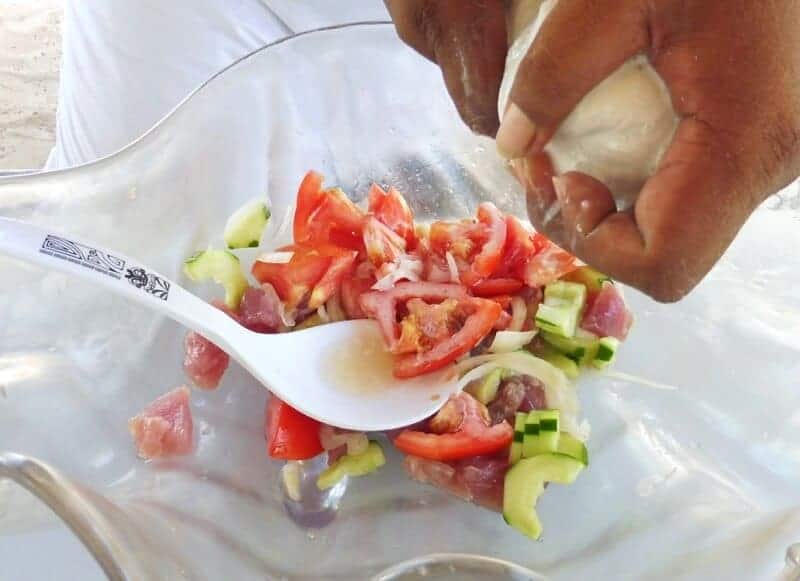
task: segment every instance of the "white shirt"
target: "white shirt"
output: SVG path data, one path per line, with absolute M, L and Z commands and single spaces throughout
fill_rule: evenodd
M 159 120 L 205 79 L 237 59 L 270 42 L 301 31 L 348 22 L 389 19 L 381 0 L 67 0 L 63 28 L 63 56 L 57 116 L 56 143 L 46 164 L 47 169 L 61 168 L 83 163 L 112 153 L 134 140 Z

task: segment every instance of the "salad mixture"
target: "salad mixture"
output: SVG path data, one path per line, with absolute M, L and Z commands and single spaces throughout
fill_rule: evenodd
M 534 507 L 547 482 L 570 484 L 588 464 L 588 426 L 579 419 L 579 404 L 571 382 L 585 368 L 604 368 L 611 363 L 633 320 L 618 287 L 607 277 L 585 265 L 516 218 L 502 213 L 491 203 L 480 204 L 474 219 L 415 224 L 410 207 L 398 190 L 372 185 L 364 209 L 352 202 L 340 188 L 323 188 L 323 177 L 312 171 L 301 182 L 293 218 L 293 244 L 260 255 L 250 269 L 257 284 L 250 283 L 234 251 L 258 246 L 270 214 L 264 202 L 249 203 L 232 216 L 225 229 L 226 249 L 207 249 L 186 260 L 185 273 L 194 281 L 213 279 L 225 288 L 225 299 L 213 303 L 245 327 L 257 333 L 280 333 L 347 319 L 371 318 L 379 325 L 397 377 L 410 378 L 455 364 L 465 389 L 448 400 L 436 415 L 414 426 L 384 434 L 354 433 L 319 423 L 271 396 L 264 411 L 267 451 L 272 458 L 299 462 L 327 452 L 329 468 L 318 478 L 319 489 L 329 488 L 345 477 L 371 474 L 386 462 L 380 442 L 387 440 L 405 456 L 404 467 L 413 479 L 440 487 L 461 498 L 502 512 L 508 525 L 535 539 L 542 530 Z M 154 457 L 189 452 L 192 433 L 186 387 L 164 395 L 130 423 L 142 457 Z M 185 338 L 185 371 L 197 388 L 216 388 L 230 361 L 226 352 L 192 331 Z

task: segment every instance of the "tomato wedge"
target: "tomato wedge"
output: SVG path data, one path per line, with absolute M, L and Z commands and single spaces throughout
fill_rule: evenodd
M 368 194 L 368 209 L 377 219 L 399 236 L 405 240 L 407 248 L 411 249 L 415 246 L 416 238 L 412 212 L 403 196 L 394 188 L 390 187 L 388 193 L 377 185 L 373 184 Z
M 477 279 L 490 277 L 500 266 L 506 241 L 507 229 L 505 217 L 493 203 L 486 202 L 479 205 L 477 215 L 479 223 L 485 226 L 488 237 L 478 254 L 473 258 L 471 273 Z
M 268 283 L 274 287 L 280 299 L 286 303 L 288 309 L 292 309 L 298 306 L 309 294 L 315 286 L 323 277 L 331 265 L 333 257 L 329 255 L 325 255 L 316 250 L 294 246 L 290 248 L 294 253 L 292 257 L 288 263 L 272 263 L 257 261 L 253 264 L 252 271 L 253 276 L 262 284 Z
M 305 239 L 309 238 L 308 227 L 312 215 L 318 208 L 323 196 L 322 188 L 323 176 L 318 173 L 313 171 L 309 171 L 300 184 L 297 196 L 296 206 L 293 224 L 293 237 L 296 242 L 301 242 Z
M 577 259 L 572 255 L 551 242 L 547 241 L 547 246 L 527 261 L 523 269 L 523 278 L 526 285 L 534 288 L 549 284 L 578 268 Z
M 443 368 L 474 348 L 492 329 L 503 311 L 502 307 L 492 300 L 476 298 L 467 298 L 459 301 L 459 308 L 466 310 L 466 317 L 460 329 L 448 337 L 435 344 L 431 348 L 415 353 L 402 354 L 395 357 L 393 369 L 394 375 L 399 378 L 410 378 Z
M 352 250 L 361 250 L 363 246 L 361 234 L 364 214 L 346 195 L 340 188 L 322 189 L 322 175 L 310 171 L 305 177 L 299 188 L 293 226 L 294 240 L 296 244 L 315 246 L 319 244 L 331 244 Z
M 469 261 L 475 253 L 487 240 L 488 234 L 484 225 L 471 220 L 462 220 L 457 222 L 438 221 L 431 224 L 429 231 L 429 243 L 430 251 L 444 258 L 445 254 L 449 251 L 454 257 Z
M 265 435 L 269 457 L 286 460 L 303 460 L 315 457 L 323 451 L 319 436 L 320 422 L 306 416 L 274 396 L 270 396 L 265 409 Z
M 315 285 L 310 297 L 308 304 L 309 308 L 315 309 L 322 305 L 331 297 L 335 294 L 343 279 L 353 271 L 355 267 L 355 262 L 358 255 L 358 251 L 341 251 L 341 253 L 333 257 L 327 270 Z
M 432 460 L 447 462 L 475 456 L 491 454 L 498 452 L 509 446 L 513 438 L 513 429 L 507 420 L 491 427 L 487 409 L 465 391 L 452 396 L 445 405 L 430 422 L 429 427 L 438 433 L 429 433 L 416 430 L 403 430 L 394 441 L 395 446 L 404 453 Z
M 536 242 L 534 238 L 542 236 L 532 232 L 527 228 L 515 217 L 508 215 L 506 219 L 507 234 L 501 266 L 495 276 L 502 277 L 516 278 L 521 280 L 524 266 L 533 255 L 545 245 L 540 242 Z
M 362 308 L 360 302 L 361 296 L 365 293 L 370 292 L 373 285 L 376 282 L 374 278 L 353 278 L 347 277 L 342 281 L 340 289 L 342 306 L 348 319 L 362 319 L 367 317 Z
M 377 268 L 386 263 L 392 263 L 399 259 L 406 249 L 406 240 L 391 229 L 375 217 L 370 215 L 365 219 L 363 229 L 363 239 L 368 258 L 373 265 Z
M 514 294 L 523 288 L 524 284 L 522 281 L 511 278 L 493 278 L 483 280 L 472 286 L 471 290 L 474 295 L 480 297 L 494 297 L 500 295 L 510 295 Z
M 400 282 L 388 291 L 372 291 L 361 295 L 360 306 L 369 317 L 377 320 L 390 350 L 394 349 L 399 338 L 399 333 L 397 321 L 397 304 L 413 298 L 419 298 L 427 302 L 436 302 L 451 298 L 467 298 L 468 294 L 465 288 L 459 285 L 427 282 Z

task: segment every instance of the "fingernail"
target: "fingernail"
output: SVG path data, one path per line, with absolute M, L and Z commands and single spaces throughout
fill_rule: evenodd
M 498 151 L 503 158 L 514 159 L 522 157 L 526 154 L 536 137 L 536 127 L 522 111 L 519 107 L 512 103 L 504 115 L 496 136 L 496 143 Z
M 552 181 L 554 188 L 556 196 L 561 204 L 563 205 L 567 203 L 567 189 L 566 180 L 561 176 L 553 176 Z

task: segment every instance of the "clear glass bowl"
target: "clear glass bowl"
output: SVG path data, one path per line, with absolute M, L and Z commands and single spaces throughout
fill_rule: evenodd
M 694 294 L 676 306 L 657 305 L 632 290 L 628 296 L 639 320 L 615 367 L 628 375 L 586 377 L 579 382 L 585 413 L 593 426 L 591 467 L 572 487 L 551 487 L 540 504 L 545 539 L 534 544 L 507 527 L 499 516 L 407 480 L 395 455 L 378 476 L 351 481 L 334 519 L 322 528 L 302 528 L 286 510 L 279 483 L 280 464 L 266 458 L 263 439 L 264 390 L 239 368 L 232 368 L 217 391 L 193 393 L 197 446 L 194 456 L 174 461 L 145 463 L 137 459 L 125 422 L 154 397 L 185 381 L 181 368 L 183 328 L 67 277 L 0 257 L 0 449 L 16 452 L 0 456 L 0 472 L 35 493 L 73 528 L 112 578 L 287 579 L 539 578 L 530 569 L 556 579 L 757 579 L 779 574 L 785 549 L 800 536 L 797 477 L 800 472 L 800 302 L 797 249 L 800 244 L 799 204 L 796 184 L 760 208 L 719 266 Z M 471 135 L 459 122 L 436 69 L 403 46 L 387 24 L 365 24 L 307 33 L 264 48 L 215 76 L 145 136 L 113 156 L 72 170 L 0 179 L 0 213 L 95 239 L 179 279 L 182 258 L 220 237 L 226 217 L 245 200 L 269 193 L 277 226 L 288 213 L 301 176 L 312 167 L 360 199 L 373 179 L 407 192 L 419 218 L 465 216 L 484 198 L 521 215 L 524 198 L 496 157 L 491 142 Z M 19 486 L 0 481 L 0 548 L 53 526 L 57 519 Z M 26 556 L 6 552 L 2 568 Z

